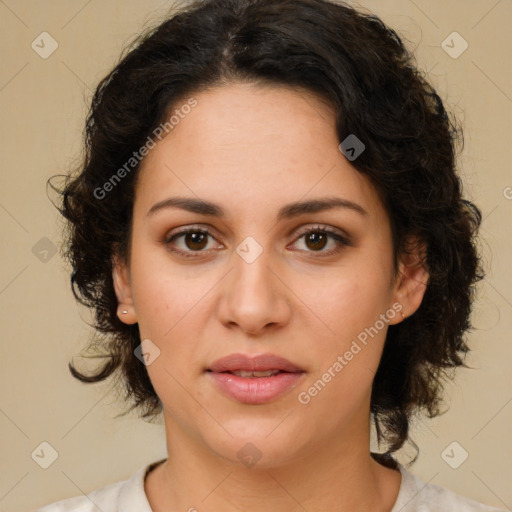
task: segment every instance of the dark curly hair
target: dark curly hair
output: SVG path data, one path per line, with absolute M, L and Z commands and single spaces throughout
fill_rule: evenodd
M 370 411 L 375 424 L 379 445 L 386 443 L 386 452 L 371 455 L 382 463 L 396 468 L 394 454 L 409 438 L 409 424 L 414 412 L 423 411 L 430 417 L 439 415 L 444 381 L 455 367 L 463 366 L 468 347 L 463 335 L 471 328 L 470 317 L 476 282 L 484 277 L 475 241 L 482 213 L 471 201 L 462 198 L 462 183 L 457 174 L 455 161 L 458 143 L 464 144 L 459 122 L 446 112 L 442 100 L 416 65 L 414 57 L 395 32 L 374 15 L 361 13 L 345 3 L 322 0 L 197 0 L 177 10 L 158 26 L 146 30 L 124 50 L 115 68 L 101 81 L 94 94 L 84 130 L 85 154 L 75 175 L 67 175 L 60 192 L 59 210 L 67 221 L 65 256 L 72 265 L 71 284 L 76 299 L 94 310 L 97 335 L 89 347 L 104 362 L 91 374 L 82 373 L 69 363 L 71 374 L 83 382 L 98 382 L 114 374 L 124 381 L 125 400 L 144 418 L 155 418 L 163 407 L 150 381 L 145 367 L 133 354 L 141 342 L 137 325 L 126 325 L 118 319 L 111 265 L 115 254 L 128 261 L 135 187 L 139 162 L 109 189 L 108 201 L 98 193 L 145 142 L 183 98 L 208 88 L 238 82 L 305 88 L 330 103 L 336 114 L 336 129 L 340 141 L 355 133 L 367 149 L 351 164 L 372 182 L 390 215 L 395 269 L 400 256 L 408 251 L 407 242 L 414 235 L 425 245 L 423 261 L 430 278 L 420 308 L 403 322 L 389 327 L 380 365 L 373 381 Z

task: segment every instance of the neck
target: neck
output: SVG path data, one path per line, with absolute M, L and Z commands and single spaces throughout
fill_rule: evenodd
M 284 512 L 328 510 L 390 512 L 397 498 L 401 480 L 399 471 L 384 467 L 371 458 L 369 450 L 369 420 L 366 428 L 362 425 L 353 426 L 353 430 L 337 433 L 333 440 L 327 437 L 299 450 L 291 457 L 276 464 L 276 459 L 262 457 L 260 461 L 251 467 L 225 458 L 214 452 L 199 439 L 180 429 L 176 423 L 166 418 L 167 445 L 170 457 L 148 475 L 145 485 L 149 501 L 154 511 L 179 510 L 203 512 L 223 510 L 252 512 L 261 511 L 263 502 L 266 512 Z

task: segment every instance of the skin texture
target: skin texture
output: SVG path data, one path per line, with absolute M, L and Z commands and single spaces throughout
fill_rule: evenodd
M 409 317 L 421 304 L 428 276 L 418 261 L 419 250 L 400 261 L 398 276 L 394 277 L 389 217 L 369 180 L 355 170 L 338 148 L 334 110 L 311 93 L 287 88 L 236 83 L 195 94 L 198 104 L 144 159 L 137 184 L 129 263 L 118 259 L 112 269 L 121 320 L 129 325 L 138 322 L 142 339 L 150 339 L 161 353 L 146 369 L 163 406 L 169 458 L 149 474 L 144 485 L 153 510 L 258 510 L 277 511 L 316 510 L 390 511 L 399 492 L 400 473 L 377 464 L 369 455 L 371 382 L 378 366 L 388 325 L 403 321 L 398 312 L 307 405 L 300 403 L 297 395 L 311 387 L 348 349 L 359 333 L 371 326 L 395 304 Z M 300 383 L 288 393 L 263 405 L 244 405 L 220 393 L 204 370 L 217 359 L 236 352 L 252 355 L 270 353 L 283 356 L 306 371 Z M 349 208 L 339 208 L 276 221 L 277 210 L 290 202 L 335 196 L 359 204 L 367 213 L 363 215 Z M 151 206 L 173 195 L 212 201 L 227 210 L 222 219 L 168 207 L 148 215 Z M 210 230 L 212 236 L 194 245 L 183 236 L 173 240 L 174 247 L 193 255 L 189 258 L 171 251 L 168 237 L 189 226 Z M 349 245 L 342 246 L 333 237 L 324 242 L 308 243 L 303 233 L 319 227 L 348 235 Z M 250 235 L 264 250 L 250 265 L 236 253 L 237 246 Z M 262 453 L 257 465 L 246 467 L 236 454 L 249 441 Z

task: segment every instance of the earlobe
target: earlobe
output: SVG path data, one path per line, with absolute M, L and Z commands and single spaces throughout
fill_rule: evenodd
M 402 319 L 397 319 L 400 321 L 413 315 L 420 306 L 427 288 L 429 277 L 428 271 L 426 267 L 426 252 L 425 245 L 421 243 L 415 238 L 407 244 L 407 251 L 401 256 L 399 266 L 399 271 L 395 286 L 394 296 L 394 300 L 402 305 Z
M 137 323 L 136 315 L 133 302 L 130 276 L 127 264 L 118 257 L 114 257 L 112 267 L 112 276 L 114 289 L 118 302 L 117 316 L 123 323 L 131 325 Z

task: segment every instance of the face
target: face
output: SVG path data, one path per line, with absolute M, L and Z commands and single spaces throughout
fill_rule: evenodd
M 186 441 L 225 459 L 239 462 L 241 447 L 252 442 L 263 466 L 292 461 L 325 446 L 342 450 L 344 443 L 366 443 L 371 388 L 388 327 L 402 321 L 402 312 L 410 316 L 422 300 L 425 271 L 401 261 L 398 276 L 394 280 L 392 244 L 389 218 L 370 182 L 354 169 L 338 148 L 334 110 L 310 93 L 284 88 L 234 84 L 195 94 L 196 105 L 149 153 L 141 165 L 134 204 L 130 265 L 118 262 L 113 272 L 121 320 L 138 325 L 149 354 L 148 375 L 164 406 L 164 418 L 169 439 Z M 272 354 L 286 359 L 302 372 L 248 378 L 211 372 L 215 360 L 233 354 L 256 355 Z M 213 203 L 217 210 L 191 211 L 166 200 L 177 197 Z M 336 200 L 336 205 L 320 207 L 300 207 L 300 203 Z

